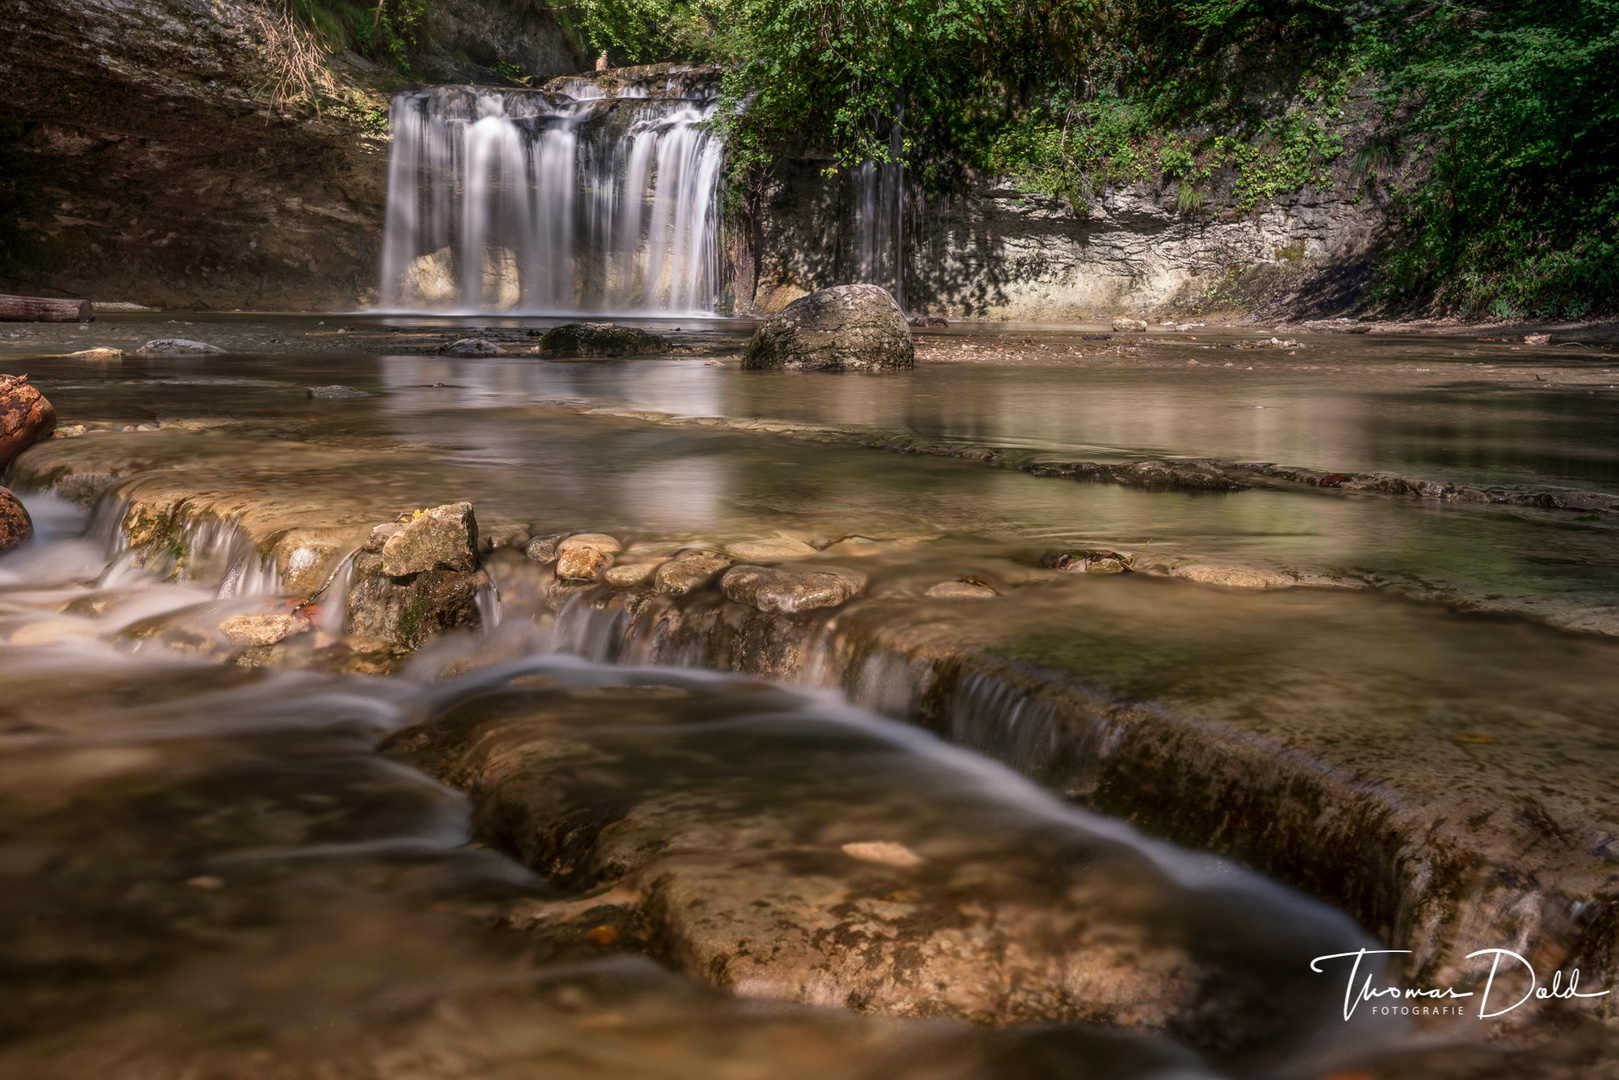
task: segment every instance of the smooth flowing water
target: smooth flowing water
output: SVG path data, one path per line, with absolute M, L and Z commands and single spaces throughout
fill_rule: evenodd
M 1379 745 L 1383 780 L 1466 812 L 1488 753 L 1565 775 L 1565 791 L 1535 794 L 1553 820 L 1619 823 L 1606 780 L 1619 694 L 1619 646 L 1544 625 L 1608 619 L 1619 598 L 1610 524 L 1564 511 L 1458 506 L 1277 485 L 1215 496 L 1082 484 L 820 438 L 816 431 L 879 431 L 1093 458 L 1213 457 L 1558 489 L 1619 492 L 1609 366 L 1556 353 L 1482 353 L 1476 342 L 1318 338 L 1303 353 L 1194 353 L 1222 335 L 1135 355 L 1098 356 L 1079 330 L 988 327 L 930 340 L 957 349 L 905 374 L 877 377 L 754 375 L 724 358 L 742 326 L 686 326 L 676 341 L 722 357 L 578 363 L 423 356 L 416 326 L 361 319 L 198 318 L 185 333 L 231 347 L 226 356 L 138 359 L 92 369 L 37 338 L 0 346 L 86 435 L 38 447 L 16 467 L 40 537 L 0 561 L 0 822 L 6 1016 L 0 1073 L 33 1076 L 717 1076 L 1062 1077 L 1400 1075 L 1415 1033 L 1400 1017 L 1341 1018 L 1342 981 L 1310 973 L 1310 958 L 1376 944 L 1346 916 L 1226 861 L 1178 850 L 1060 800 L 1027 777 L 1058 787 L 1032 706 L 982 683 L 956 703 L 945 742 L 899 722 L 918 689 L 903 666 L 866 665 L 848 702 L 811 669 L 795 688 L 694 671 L 714 657 L 616 637 L 623 627 L 574 606 L 556 621 L 530 602 L 528 561 L 508 550 L 487 562 L 502 596 L 498 626 L 441 640 L 387 677 L 242 667 L 170 633 L 279 600 L 226 529 L 182 585 L 128 559 L 116 537 L 121 500 L 140 490 L 231 491 L 313 523 L 366 524 L 438 502 L 471 499 L 486 530 L 612 531 L 629 545 L 860 540 L 815 557 L 861 566 L 872 582 L 862 613 L 1035 667 L 1082 674 L 1098 688 L 1319 753 Z M 695 912 L 720 910 L 717 937 L 799 933 L 832 893 L 883 925 L 926 926 L 939 912 L 994 910 L 1013 953 L 1032 918 L 1043 955 L 1127 953 L 1103 978 L 1082 964 L 1037 1008 L 1021 973 L 997 1029 L 860 997 L 832 1000 L 771 983 L 771 966 L 727 945 L 725 978 L 706 967 Z M 475 785 L 469 796 L 418 771 L 398 733 L 432 721 L 511 749 L 567 828 L 621 845 L 526 849 Z M 1140 574 L 1098 579 L 1041 570 L 1042 553 L 1071 545 L 1140 546 L 1169 557 L 1286 568 L 1340 587 L 1228 591 Z M 918 605 L 927 587 L 968 575 L 1002 594 L 980 606 Z M 122 477 L 90 506 L 42 490 L 68 461 L 77 474 Z M 78 345 L 158 336 L 158 321 L 135 319 L 59 336 Z M 863 844 L 897 845 L 920 860 L 862 861 Z M 1192 1001 L 1175 1021 L 1154 1020 L 1140 1001 Z M 1351 576 L 1450 606 L 1342 587 Z M 1034 344 L 1015 363 L 984 354 L 1025 337 Z M 1510 619 L 1465 619 L 1454 607 L 1492 607 Z M 1408 752 L 1412 731 L 1431 733 L 1426 758 Z M 960 984 L 1000 966 L 952 968 Z M 333 383 L 365 396 L 310 397 Z M 1092 1004 L 1116 1000 L 1113 1029 Z

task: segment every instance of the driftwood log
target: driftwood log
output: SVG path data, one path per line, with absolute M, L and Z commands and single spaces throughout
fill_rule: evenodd
M 0 321 L 43 322 L 88 322 L 94 318 L 93 307 L 89 300 L 80 300 L 27 297 L 0 294 Z

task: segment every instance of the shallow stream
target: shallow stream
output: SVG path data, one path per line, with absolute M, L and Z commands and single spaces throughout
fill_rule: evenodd
M 1454 483 L 1619 495 L 1619 376 L 1609 356 L 1460 340 L 1298 335 L 1296 350 L 1230 348 L 1271 335 L 1191 330 L 1173 344 L 1126 346 L 1085 328 L 966 327 L 924 337 L 917 371 L 889 376 L 774 375 L 738 371 L 739 324 L 663 326 L 688 352 L 666 358 L 566 363 L 425 356 L 420 323 L 193 316 L 182 331 L 233 351 L 96 365 L 51 353 L 181 332 L 141 316 L 0 343 L 8 369 L 25 370 L 118 481 L 94 508 L 23 487 L 39 537 L 0 561 L 1 1074 L 24 1076 L 1064 1077 L 1401 1075 L 1431 1040 L 1481 1046 L 1479 1029 L 1342 1013 L 1342 980 L 1310 973 L 1310 958 L 1379 944 L 1342 912 L 1216 856 L 1188 852 L 1066 802 L 1022 705 L 985 693 L 939 739 L 903 722 L 920 688 L 905 671 L 803 672 L 797 687 L 695 671 L 715 657 L 612 638 L 623 626 L 578 608 L 560 622 L 526 605 L 518 558 L 490 558 L 500 625 L 432 644 L 391 676 L 250 668 L 184 653 L 137 629 L 271 600 L 202 572 L 180 584 L 137 569 L 114 542 L 119 492 L 151 481 L 272 500 L 314 523 L 361 526 L 441 502 L 470 499 L 486 532 L 604 531 L 643 547 L 797 539 L 870 576 L 869 597 L 848 616 L 945 641 L 1336 764 L 1350 758 L 1404 798 L 1449 807 L 1530 797 L 1580 851 L 1619 835 L 1609 768 L 1619 757 L 1619 575 L 1613 513 L 1470 505 L 1272 483 L 1215 495 L 1049 479 L 956 457 L 893 453 L 841 437 L 870 431 L 1094 461 L 1192 458 L 1398 474 Z M 498 816 L 397 733 L 435 720 L 565 769 L 535 781 L 597 839 L 526 852 Z M 979 991 L 847 994 L 817 964 L 819 934 L 850 933 L 847 909 L 902 936 L 878 966 L 1001 982 Z M 1054 549 L 1147 547 L 1163 574 L 1060 575 L 1039 564 Z M 709 941 L 764 933 L 741 907 L 703 930 L 691 912 L 748 895 L 811 960 Z M 1290 588 L 1249 589 L 1174 579 L 1186 565 L 1285 575 Z M 989 601 L 926 601 L 929 586 L 969 577 L 999 594 Z M 48 477 L 52 442 L 13 468 L 13 477 Z M 1507 755 L 1524 769 L 1525 795 L 1497 782 Z M 937 930 L 943 908 L 981 920 Z M 335 383 L 359 395 L 310 397 Z

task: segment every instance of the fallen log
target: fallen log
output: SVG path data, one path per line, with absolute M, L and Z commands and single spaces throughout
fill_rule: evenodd
M 89 300 L 80 300 L 14 296 L 0 294 L 0 321 L 41 322 L 88 322 L 94 318 L 93 307 Z

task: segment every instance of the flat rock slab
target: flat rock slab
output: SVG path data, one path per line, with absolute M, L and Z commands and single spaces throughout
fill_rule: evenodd
M 1359 935 L 1343 917 L 1297 898 L 1280 897 L 1233 871 L 1188 885 L 1178 855 L 1094 831 L 1008 774 L 990 783 L 980 770 L 956 767 L 929 742 L 898 726 L 827 718 L 808 699 L 767 685 L 716 684 L 712 679 L 568 689 L 561 669 L 548 678 L 508 673 L 429 723 L 397 734 L 383 749 L 470 793 L 477 835 L 520 858 L 579 902 L 525 903 L 509 922 L 537 930 L 595 905 L 624 909 L 674 966 L 742 994 L 913 1017 L 953 1017 L 985 1023 L 1088 1022 L 1174 1033 L 1200 1046 L 1239 1055 L 1336 1014 L 1342 987 L 1311 978 L 1309 957 L 1357 947 Z
M 864 592 L 867 578 L 859 572 L 840 569 L 821 571 L 792 571 L 741 564 L 728 570 L 721 579 L 721 587 L 727 598 L 767 613 L 790 613 L 840 605 Z
M 225 354 L 227 350 L 207 343 L 186 339 L 154 339 L 147 342 L 134 352 L 139 355 Z
M 554 328 L 543 335 L 534 351 L 540 355 L 586 357 L 622 357 L 652 355 L 668 352 L 672 346 L 668 339 L 641 329 L 606 323 L 571 323 Z
M 460 357 L 500 357 L 508 355 L 508 351 L 495 344 L 480 338 L 463 338 L 442 346 L 437 352 L 441 355 Z

